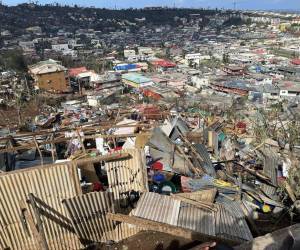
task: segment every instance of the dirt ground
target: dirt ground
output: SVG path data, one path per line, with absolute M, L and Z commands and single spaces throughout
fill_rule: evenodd
M 16 107 L 0 107 L 0 126 L 5 126 L 9 125 L 12 126 L 18 124 L 18 113 Z M 35 116 L 39 114 L 39 108 L 37 104 L 34 101 L 29 103 L 25 107 L 21 109 L 21 119 L 24 120 L 30 120 L 34 118 Z
M 93 249 L 102 250 L 159 250 L 187 250 L 197 246 L 202 243 L 197 241 L 192 241 L 182 238 L 173 236 L 166 233 L 155 232 L 151 231 L 145 231 L 137 234 L 123 241 L 116 244 L 107 245 L 103 245 Z M 232 249 L 227 247 L 221 249 Z

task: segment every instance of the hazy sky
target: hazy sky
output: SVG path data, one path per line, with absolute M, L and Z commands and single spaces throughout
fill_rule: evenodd
M 190 7 L 198 8 L 199 7 L 204 7 L 233 8 L 233 2 L 236 1 L 236 8 L 245 9 L 283 9 L 300 10 L 300 0 L 87 0 L 89 1 L 83 0 L 41 0 L 38 2 L 43 4 L 48 3 L 52 3 L 57 2 L 61 4 L 66 4 L 71 5 L 76 4 L 80 6 L 92 6 L 110 8 L 114 8 L 115 6 L 118 8 L 125 8 L 134 7 L 139 8 L 147 6 L 163 6 Z M 26 1 L 22 0 L 2 0 L 3 3 L 9 5 L 15 5 Z

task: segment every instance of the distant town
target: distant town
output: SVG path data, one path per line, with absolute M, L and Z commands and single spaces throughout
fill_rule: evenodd
M 300 169 L 300 13 L 288 12 L 238 10 L 235 3 L 232 9 L 201 9 L 154 7 L 139 9 L 110 9 L 49 4 L 27 3 L 14 6 L 0 5 L 0 208 L 0 228 L 4 233 L 0 238 L 0 249 L 182 249 L 178 248 L 166 248 L 170 241 L 179 238 L 180 245 L 196 240 L 205 244 L 193 249 L 214 249 L 215 244 L 224 244 L 231 249 L 296 249 L 296 237 L 291 248 L 285 248 L 285 238 L 299 233 L 300 211 Z M 276 248 L 267 244 L 271 237 L 278 237 Z M 155 242 L 161 242 L 165 248 L 155 248 Z

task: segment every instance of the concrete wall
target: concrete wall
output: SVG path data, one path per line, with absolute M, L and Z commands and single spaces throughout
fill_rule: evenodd
M 57 72 L 39 75 L 36 76 L 37 83 L 36 81 L 36 83 L 39 88 L 39 89 L 51 91 L 55 91 L 59 92 L 66 91 L 68 86 L 68 79 L 66 79 L 66 76 L 64 72 L 62 70 L 61 72 Z

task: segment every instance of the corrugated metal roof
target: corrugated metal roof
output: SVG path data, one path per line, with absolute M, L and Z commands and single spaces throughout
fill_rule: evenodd
M 269 150 L 266 150 L 264 153 L 264 162 L 263 173 L 268 176 L 271 180 L 272 184 L 275 186 L 277 186 L 277 174 L 278 160 L 275 154 Z M 273 199 L 277 200 L 276 193 L 276 188 L 270 185 L 266 184 L 263 183 L 261 187 L 263 192 L 268 196 Z
M 182 156 L 174 147 L 174 145 L 170 139 L 170 138 L 165 135 L 161 129 L 157 127 L 153 129 L 152 135 L 147 144 L 148 145 L 150 146 L 150 152 L 151 156 L 155 159 L 159 158 L 163 158 L 159 161 L 164 164 L 164 168 L 165 170 L 169 170 L 173 169 L 174 171 L 182 173 L 187 175 L 191 175 L 191 171 L 189 169 L 188 164 L 184 158 Z
M 176 203 L 177 200 L 169 196 L 162 195 L 155 193 L 143 193 L 136 207 L 132 212 L 132 215 L 143 218 L 159 222 L 165 223 L 192 230 L 200 233 L 222 237 L 226 239 L 239 240 L 252 240 L 252 235 L 244 217 L 241 218 L 233 215 L 222 205 L 216 205 L 219 211 L 215 212 L 210 212 L 185 203 L 184 202 Z
M 184 228 L 190 229 L 194 231 L 203 233 L 209 235 L 215 235 L 215 220 L 214 215 L 212 212 L 208 212 L 207 210 L 200 209 L 194 206 L 186 204 L 182 202 L 180 208 L 179 216 L 178 219 L 177 226 Z
M 77 174 L 77 167 L 72 164 L 57 164 L 21 170 L 0 174 L 0 234 L 1 246 L 12 249 L 40 249 L 39 245 L 30 229 L 23 225 L 21 217 L 23 209 L 21 203 L 26 204 L 26 208 L 34 219 L 35 217 L 31 205 L 27 204 L 28 196 L 31 192 L 37 199 L 37 204 L 41 215 L 42 223 L 49 249 L 78 249 L 82 246 L 75 234 L 69 229 L 72 228 L 71 223 L 68 219 L 66 210 L 60 201 L 77 195 L 81 193 L 79 181 Z
M 106 212 L 114 212 L 113 200 L 112 195 L 106 192 L 93 192 L 68 199 L 64 200 L 64 204 L 68 212 L 71 219 L 76 233 L 81 241 L 86 243 L 93 242 L 101 242 L 101 239 L 107 240 L 105 233 L 113 230 L 115 225 L 116 224 L 106 219 Z
M 133 215 L 139 217 L 172 225 L 176 226 L 177 224 L 179 211 L 181 202 L 172 198 L 172 197 L 149 192 L 143 194 L 140 199 L 136 208 L 132 212 Z
M 245 214 L 244 214 L 242 209 L 241 206 L 243 205 L 241 201 L 232 201 L 224 197 L 218 196 L 216 200 L 217 205 L 218 204 L 222 204 L 227 211 L 233 216 L 239 218 L 245 218 Z
M 71 198 L 64 201 L 64 205 L 65 205 L 70 217 L 76 233 L 81 241 L 86 245 L 95 242 L 119 241 L 129 237 L 137 233 L 139 230 L 137 227 L 129 225 L 125 223 L 119 224 L 107 219 L 106 216 L 107 212 L 112 212 L 113 214 L 115 210 L 114 205 L 114 201 L 112 193 L 104 192 L 94 192 L 90 193 Z
M 139 84 L 150 82 L 151 82 L 151 79 L 148 78 L 140 74 L 136 73 L 127 73 L 122 75 L 122 79 L 123 79 Z
M 216 176 L 216 173 L 209 155 L 207 150 L 205 146 L 202 144 L 195 144 L 194 146 L 196 150 L 203 160 L 203 162 L 202 166 L 205 170 L 206 173 L 214 177 Z
M 234 239 L 243 240 L 251 240 L 254 238 L 253 237 L 245 219 L 236 217 L 231 215 L 231 213 L 226 210 L 224 206 L 220 205 L 219 204 L 218 212 L 215 213 L 216 229 L 216 236 L 223 237 L 229 239 L 236 240 Z
M 120 152 L 129 153 L 132 157 L 128 159 L 124 159 L 116 161 L 106 162 L 105 164 L 107 172 L 109 186 L 108 191 L 114 193 L 114 200 L 120 201 L 128 198 L 129 192 L 133 191 L 142 192 L 148 191 L 148 182 L 147 177 L 146 164 L 143 150 L 137 149 L 127 149 Z

